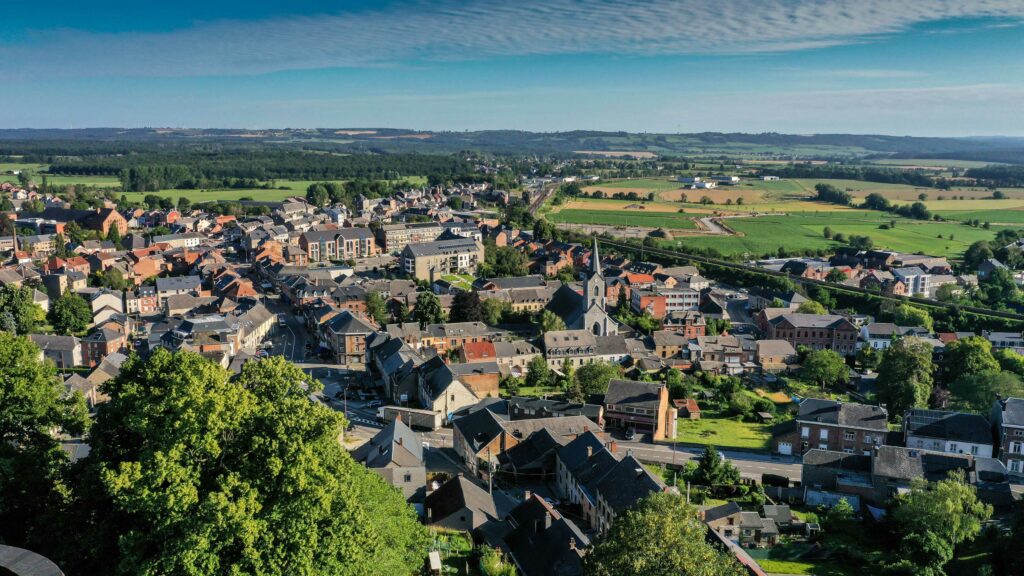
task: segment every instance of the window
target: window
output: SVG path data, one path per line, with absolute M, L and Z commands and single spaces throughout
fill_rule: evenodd
M 843 451 L 844 453 L 849 454 L 853 454 L 854 452 L 855 451 L 851 448 L 844 448 Z
M 971 446 L 971 454 L 974 455 L 978 455 L 979 451 L 979 447 L 977 446 Z
M 856 436 L 855 432 L 851 431 L 844 431 L 844 440 L 852 441 L 855 440 Z
M 828 450 L 828 445 L 825 443 L 820 443 L 818 447 L 821 450 Z
M 408 483 L 412 481 L 412 477 L 411 473 L 405 473 L 404 478 L 404 482 Z
M 826 429 L 821 429 L 819 433 L 820 440 L 825 441 L 829 440 L 828 439 L 828 430 Z
M 1018 460 L 1008 460 L 1008 469 L 1012 472 L 1018 473 L 1022 472 L 1022 461 Z
M 801 438 L 809 438 L 810 434 L 810 428 L 805 426 L 801 428 Z

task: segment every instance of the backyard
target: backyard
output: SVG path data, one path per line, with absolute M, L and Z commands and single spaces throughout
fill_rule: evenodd
M 676 442 L 704 445 L 713 445 L 720 448 L 736 448 L 754 450 L 767 450 L 771 436 L 772 424 L 745 422 L 739 417 L 730 417 L 721 410 L 709 409 L 702 409 L 701 420 L 678 418 Z

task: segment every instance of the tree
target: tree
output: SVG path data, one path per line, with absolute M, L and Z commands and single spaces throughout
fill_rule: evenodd
M 504 389 L 512 396 L 517 396 L 521 387 L 523 386 L 523 379 L 510 374 L 502 378 L 500 382 L 500 387 Z
M 685 398 L 689 395 L 690 391 L 686 383 L 686 379 L 681 371 L 675 368 L 670 368 L 665 375 L 665 382 L 669 392 L 671 400 Z
M 532 387 L 547 387 L 552 385 L 553 381 L 552 374 L 547 365 L 546 359 L 539 355 L 532 358 L 527 365 L 527 371 L 525 379 L 526 385 Z
M 330 195 L 325 185 L 321 182 L 311 184 L 307 187 L 306 198 L 310 203 L 322 208 L 328 204 L 330 200 Z
M 1024 396 L 1024 384 L 1019 376 L 1011 372 L 994 370 L 979 372 L 964 372 L 951 382 L 949 388 L 956 401 L 956 404 L 964 409 L 987 415 L 997 398 L 1017 397 Z
M 1024 378 L 1024 355 L 1019 354 L 1009 349 L 997 349 L 993 355 L 999 364 L 1002 370 L 1012 372 L 1020 377 Z
M 512 277 L 523 276 L 528 273 L 527 260 L 526 255 L 513 247 L 506 246 L 496 247 L 493 251 L 488 247 L 485 256 L 485 260 L 492 260 L 486 257 L 489 253 L 493 252 L 494 256 L 490 266 L 491 276 L 496 277 Z
M 587 396 L 594 394 L 602 394 L 607 391 L 609 381 L 613 378 L 621 376 L 621 370 L 619 366 L 608 362 L 590 362 L 579 368 L 576 372 L 576 379 L 583 394 Z
M 399 324 L 409 322 L 411 317 L 407 304 L 403 301 L 398 301 L 393 307 L 393 318 L 394 322 Z
M 67 240 L 63 234 L 58 233 L 54 237 L 53 241 L 54 249 L 54 256 L 65 259 L 71 256 L 69 249 L 68 251 Z
M 419 292 L 417 297 L 415 309 L 413 313 L 414 319 L 420 323 L 421 329 L 426 327 L 427 324 L 439 323 L 444 321 L 444 312 L 436 295 L 429 291 Z
M 833 230 L 829 227 L 827 226 L 823 228 L 823 237 L 826 239 L 832 239 L 833 237 Z
M 799 305 L 797 309 L 797 313 L 810 314 L 827 314 L 826 308 L 821 304 L 813 300 L 807 300 Z
M 733 486 L 740 481 L 740 474 L 737 468 L 722 456 L 713 445 L 708 445 L 699 458 L 694 480 L 698 484 L 711 487 Z
M 596 538 L 593 548 L 584 558 L 586 573 L 593 576 L 620 576 L 634 574 L 648 576 L 740 576 L 746 573 L 730 554 L 719 550 L 708 543 L 705 538 L 707 529 L 694 508 L 685 502 L 680 495 L 671 493 L 653 493 L 619 516 L 607 531 Z
M 880 355 L 877 349 L 869 345 L 865 345 L 858 350 L 855 358 L 857 366 L 862 370 L 872 370 L 876 369 L 880 361 Z
M 375 321 L 378 325 L 382 327 L 387 324 L 389 317 L 388 311 L 384 299 L 379 292 L 368 292 L 366 300 L 366 305 L 367 315 Z
M 976 270 L 981 263 L 993 257 L 993 252 L 988 241 L 980 240 L 973 243 L 965 250 L 963 258 L 964 266 L 970 270 Z
M 0 313 L 4 317 L 0 320 L 3 324 L 0 328 L 9 333 L 26 334 L 33 332 L 44 315 L 42 308 L 34 303 L 32 287 L 24 286 L 19 287 L 8 284 L 0 287 Z
M 942 574 L 942 566 L 952 558 L 954 549 L 962 543 L 972 541 L 980 533 L 983 522 L 991 517 L 992 507 L 978 500 L 975 487 L 967 483 L 964 472 L 956 469 L 945 479 L 931 484 L 921 478 L 913 481 L 909 492 L 897 496 L 894 508 L 888 519 L 899 538 L 903 559 L 924 568 L 917 573 Z
M 121 236 L 119 227 L 116 225 L 111 225 L 108 229 L 108 231 L 105 239 L 110 242 L 114 244 L 115 247 L 119 248 L 121 243 Z
M 839 283 L 843 282 L 847 280 L 847 275 L 838 268 L 832 268 L 826 276 L 825 279 L 826 281 L 835 283 Z
M 68 394 L 52 363 L 40 361 L 40 350 L 25 337 L 0 331 L 0 365 L 3 369 L 0 379 L 0 542 L 48 553 L 55 546 L 53 528 L 61 522 L 68 503 L 68 459 L 60 448 L 56 432 L 79 437 L 89 422 L 85 402 L 79 392 Z
M 706 321 L 706 331 L 708 335 L 720 335 L 725 333 L 732 329 L 730 320 L 723 318 L 721 319 L 711 319 Z
M 47 318 L 56 331 L 62 334 L 78 333 L 84 331 L 92 323 L 92 311 L 88 302 L 82 297 L 69 290 L 51 304 Z
M 841 355 L 831 350 L 816 350 L 810 352 L 803 362 L 801 372 L 804 377 L 817 383 L 823 388 L 840 384 L 846 384 L 849 380 L 849 369 Z
M 896 308 L 894 315 L 894 323 L 900 326 L 915 326 L 922 327 L 932 332 L 933 327 L 933 320 L 930 315 L 926 310 L 907 304 L 902 304 Z
M 324 405 L 307 398 L 320 384 L 279 356 L 245 364 L 238 377 L 194 352 L 158 350 L 145 361 L 132 356 L 117 378 L 104 385 L 112 400 L 98 415 L 91 441 L 92 451 L 85 464 L 81 506 L 89 537 L 82 537 L 73 573 L 107 574 L 115 571 L 126 574 L 406 574 L 418 570 L 429 536 L 401 495 L 374 473 L 352 459 L 339 443 L 345 418 Z
M 71 221 L 66 224 L 64 230 L 66 237 L 73 243 L 80 244 L 85 241 L 89 237 L 76 221 Z
M 899 338 L 884 352 L 878 369 L 877 388 L 877 398 L 888 407 L 889 414 L 899 415 L 914 407 L 925 406 L 932 391 L 933 376 L 932 348 L 929 344 L 913 337 Z
M 483 320 L 483 310 L 481 301 L 479 295 L 476 291 L 469 291 L 467 292 L 460 292 L 454 296 L 450 321 L 455 322 L 478 322 Z
M 567 330 L 565 323 L 559 316 L 548 310 L 543 310 L 539 319 L 540 330 L 542 334 L 552 331 Z
M 108 288 L 112 290 L 124 291 L 128 288 L 130 284 L 124 277 L 121 271 L 112 267 L 97 273 L 93 276 L 96 286 Z
M 489 325 L 495 326 L 502 323 L 504 316 L 512 311 L 510 303 L 506 301 L 496 298 L 488 298 L 482 302 L 482 313 L 483 321 Z
M 187 196 L 180 196 L 177 201 L 177 208 L 180 212 L 184 213 L 188 212 L 191 208 L 192 202 Z
M 943 354 L 942 369 L 945 382 L 950 383 L 964 375 L 998 371 L 1000 367 L 999 363 L 992 354 L 992 345 L 988 340 L 979 336 L 970 336 L 972 337 L 955 340 L 946 346 Z

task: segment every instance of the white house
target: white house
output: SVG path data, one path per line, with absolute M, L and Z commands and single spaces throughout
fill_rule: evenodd
M 968 454 L 978 457 L 992 458 L 994 450 L 994 440 L 990 423 L 981 415 L 923 409 L 913 409 L 907 412 L 904 421 L 904 430 L 906 447 L 952 454 Z

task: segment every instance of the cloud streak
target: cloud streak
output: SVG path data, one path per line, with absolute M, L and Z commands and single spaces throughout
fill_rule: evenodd
M 614 54 L 635 56 L 756 53 L 804 50 L 867 41 L 923 23 L 965 17 L 1024 19 L 1024 3 L 1017 0 L 917 0 L 913 2 L 824 0 L 559 0 L 510 2 L 437 0 L 410 0 L 369 11 L 251 21 L 221 21 L 201 23 L 191 28 L 159 33 L 94 33 L 73 30 L 31 31 L 25 43 L 0 45 L 0 73 L 69 76 L 165 76 L 250 75 L 292 70 L 389 65 L 394 63 L 485 59 L 490 57 L 577 54 Z

